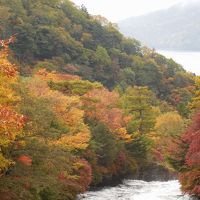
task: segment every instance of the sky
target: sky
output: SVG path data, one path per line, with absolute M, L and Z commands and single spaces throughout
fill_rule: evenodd
M 125 19 L 129 17 L 141 15 L 157 10 L 167 8 L 175 4 L 180 3 L 184 3 L 194 1 L 200 1 L 200 0 L 71 0 L 77 5 L 85 5 L 89 12 L 90 13 L 96 15 L 100 14 L 101 15 L 105 17 L 112 22 L 116 22 Z

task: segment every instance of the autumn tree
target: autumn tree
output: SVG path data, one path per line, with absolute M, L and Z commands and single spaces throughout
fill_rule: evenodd
M 29 90 L 31 90 L 34 98 L 47 101 L 53 107 L 52 111 L 60 124 L 66 127 L 63 131 L 55 144 L 63 146 L 63 147 L 71 150 L 80 149 L 85 149 L 88 145 L 90 138 L 90 134 L 89 130 L 87 126 L 84 122 L 83 115 L 84 117 L 84 112 L 81 108 L 82 104 L 79 96 L 66 96 L 59 91 L 51 90 L 48 85 L 48 78 L 43 79 L 41 76 L 36 76 L 26 84 Z
M 16 67 L 8 61 L 8 51 L 9 53 L 8 46 L 10 42 L 12 42 L 13 38 L 8 39 L 10 40 L 4 41 L 0 41 L 2 49 L 0 51 L 0 153 L 0 173 L 1 173 L 6 169 L 8 168 L 10 164 L 12 164 L 11 160 L 10 159 L 10 155 L 12 148 L 13 143 L 14 143 L 18 136 L 22 133 L 22 129 L 24 122 L 24 117 L 17 112 L 17 106 L 20 100 L 20 99 L 13 90 L 12 85 L 16 83 L 17 81 L 17 74 Z
M 168 112 L 160 115 L 156 118 L 155 129 L 153 133 L 152 132 L 152 137 L 154 141 L 154 147 L 153 151 L 157 160 L 161 163 L 164 163 L 166 167 L 169 167 L 168 163 L 168 159 L 171 155 L 171 149 L 174 148 L 179 141 L 181 137 L 181 135 L 184 130 L 185 126 L 185 122 L 183 118 L 176 112 Z
M 182 132 L 184 128 L 184 121 L 182 117 L 176 112 L 168 112 L 161 115 L 156 118 L 155 130 L 157 131 L 158 135 L 162 137 L 172 136 L 180 135 Z
M 200 136 L 199 132 L 200 128 L 199 124 L 200 120 L 200 114 L 199 110 L 198 110 L 193 119 L 192 123 L 188 128 L 184 134 L 182 136 L 180 141 L 172 148 L 171 149 L 172 152 L 170 160 L 172 165 L 179 173 L 179 179 L 181 183 L 183 191 L 189 193 L 187 194 L 193 195 L 199 197 L 200 195 L 200 188 L 199 184 L 200 178 L 200 167 L 199 169 L 200 163 Z
M 197 77 L 195 81 L 196 91 L 195 89 L 195 94 L 193 95 L 195 95 L 192 100 L 192 101 L 189 106 L 190 108 L 195 110 L 199 108 L 200 106 L 200 77 Z
M 122 110 L 118 107 L 117 103 L 119 100 L 119 94 L 116 92 L 111 92 L 104 88 L 102 89 L 95 89 L 91 91 L 84 95 L 84 105 L 86 112 L 86 116 L 91 119 L 96 120 L 105 124 L 109 127 L 111 131 L 118 139 L 123 139 L 121 140 L 127 141 L 131 140 L 131 136 L 127 134 L 127 131 L 125 127 L 124 118 Z
M 191 103 L 189 104 L 189 108 L 193 110 L 194 114 L 195 113 L 191 123 L 184 134 L 180 135 L 180 139 L 175 141 L 176 142 L 170 143 L 173 145 L 168 145 L 169 147 L 170 152 L 168 160 L 172 167 L 179 172 L 179 179 L 181 183 L 183 191 L 189 193 L 187 194 L 193 195 L 199 197 L 200 195 L 199 179 L 200 171 L 199 165 L 200 163 L 200 158 L 199 154 L 200 150 L 200 141 L 199 132 L 200 126 L 199 128 L 200 114 L 199 110 L 200 102 L 200 92 L 199 94 L 200 81 L 199 77 L 196 77 L 196 81 L 195 83 L 196 89 L 194 93 L 195 96 L 192 99 Z M 176 128 L 180 129 L 180 127 Z
M 199 133 L 200 125 L 199 127 L 200 115 L 199 109 L 200 103 L 199 99 L 200 97 L 199 92 L 200 80 L 198 76 L 196 79 L 196 88 L 195 95 L 191 102 L 189 106 L 193 111 L 195 113 L 191 123 L 188 127 L 186 131 L 181 135 L 179 140 L 173 143 L 172 144 L 169 148 L 170 148 L 170 154 L 168 160 L 172 167 L 179 172 L 179 178 L 182 188 L 183 191 L 193 196 L 197 196 L 197 199 L 200 195 L 200 189 L 199 184 L 200 170 L 199 165 L 200 167 L 200 140 Z
M 40 71 L 40 75 L 36 73 L 33 77 L 22 78 L 15 87 L 17 93 L 24 100 L 19 102 L 19 109 L 26 117 L 26 123 L 23 129 L 24 135 L 13 145 L 15 150 L 12 154 L 12 158 L 14 159 L 16 164 L 9 173 L 9 176 L 2 177 L 0 183 L 0 196 L 5 195 L 10 198 L 21 196 L 21 199 L 40 199 L 44 198 L 63 199 L 74 199 L 77 193 L 84 192 L 89 186 L 92 180 L 92 173 L 90 164 L 83 158 L 82 153 L 89 146 L 89 142 L 91 137 L 89 128 L 84 121 L 84 112 L 82 109 L 82 104 L 79 96 L 75 95 L 68 96 L 56 90 L 51 90 L 48 84 L 49 79 L 57 82 L 65 80 L 69 80 L 72 76 L 64 76 L 54 73 L 49 73 Z M 10 190 L 10 185 L 14 186 Z M 2 185 L 3 181 L 7 183 Z

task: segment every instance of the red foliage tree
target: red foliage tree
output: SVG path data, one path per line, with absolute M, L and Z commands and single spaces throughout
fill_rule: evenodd
M 189 147 L 186 156 L 186 162 L 188 166 L 192 167 L 198 165 L 200 165 L 200 109 L 196 114 L 194 118 L 193 117 L 193 122 L 192 124 L 187 131 L 183 136 L 184 141 L 189 145 Z
M 32 160 L 29 156 L 23 155 L 21 155 L 18 159 L 18 161 L 27 166 L 31 166 L 32 164 Z
M 119 95 L 117 92 L 113 91 L 111 92 L 104 88 L 102 89 L 95 89 L 91 91 L 84 95 L 84 100 L 83 102 L 86 109 L 86 116 L 92 119 L 94 119 L 103 123 L 107 125 L 111 131 L 113 133 L 119 138 L 125 141 L 129 142 L 131 139 L 130 135 L 128 135 L 126 130 L 125 127 L 125 123 L 122 109 L 121 109 L 117 107 L 117 103 L 119 100 Z
M 194 117 L 191 125 L 186 132 L 182 137 L 183 141 L 188 147 L 186 151 L 185 162 L 185 169 L 180 172 L 179 178 L 182 185 L 182 190 L 192 195 L 194 195 L 200 197 L 200 110 L 199 110 Z
M 92 179 L 92 169 L 90 165 L 86 160 L 82 159 L 78 161 L 78 162 L 80 166 L 78 170 L 79 176 L 80 176 L 78 180 L 78 182 L 81 186 L 81 192 L 85 192 L 89 187 L 90 183 L 91 185 Z

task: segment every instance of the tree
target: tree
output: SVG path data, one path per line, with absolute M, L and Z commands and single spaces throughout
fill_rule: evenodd
M 196 114 L 194 116 L 192 123 L 188 128 L 186 132 L 182 136 L 182 143 L 178 146 L 178 150 L 179 154 L 177 156 L 177 149 L 174 149 L 174 155 L 176 155 L 175 159 L 178 158 L 177 160 L 181 160 L 183 162 L 178 163 L 179 179 L 182 185 L 182 190 L 187 193 L 195 196 L 200 197 L 200 188 L 199 184 L 200 178 L 200 136 L 199 132 L 200 128 L 200 114 L 199 109 Z M 177 162 L 172 162 L 175 163 Z
M 52 78 L 56 79 L 56 74 L 50 74 L 44 77 L 40 75 L 36 75 L 26 83 L 26 88 L 32 91 L 32 98 L 44 103 L 39 106 L 43 109 L 43 110 L 42 114 L 39 109 L 39 111 L 33 115 L 39 116 L 39 118 L 34 119 L 38 124 L 38 119 L 43 120 L 40 115 L 43 116 L 44 112 L 49 113 L 47 116 L 44 116 L 45 121 L 41 128 L 46 124 L 46 128 L 48 128 L 50 134 L 53 131 L 54 125 L 60 126 L 57 131 L 57 141 L 54 141 L 53 143 L 67 149 L 72 150 L 85 149 L 88 145 L 90 138 L 90 132 L 88 126 L 84 122 L 84 111 L 81 109 L 82 103 L 79 96 L 66 96 L 59 91 L 51 90 L 48 85 L 48 81 Z M 47 108 L 47 103 L 53 108 L 49 110 L 49 105 Z M 56 133 L 54 129 L 54 133 L 56 137 Z M 46 105 L 44 104 L 46 100 Z M 50 119 L 49 114 L 51 117 Z
M 98 64 L 105 66 L 109 66 L 111 64 L 111 60 L 109 55 L 108 54 L 106 49 L 101 46 L 98 46 L 96 50 L 95 57 Z
M 24 116 L 19 114 L 17 111 L 17 107 L 20 99 L 19 98 L 14 91 L 12 87 L 13 84 L 17 82 L 17 72 L 15 66 L 8 61 L 8 51 L 9 53 L 8 47 L 9 43 L 13 41 L 13 38 L 8 39 L 10 40 L 5 41 L 1 41 L 1 44 L 3 49 L 0 50 L 0 173 L 2 173 L 12 164 L 13 164 L 10 159 L 10 155 L 13 149 L 13 143 L 16 141 L 17 137 L 21 135 L 23 126 L 24 124 Z
M 156 120 L 155 129 L 159 136 L 164 137 L 162 138 L 167 137 L 179 135 L 181 134 L 184 128 L 184 121 L 182 117 L 176 112 L 167 112 L 157 117 Z
M 91 91 L 84 95 L 84 105 L 86 112 L 86 116 L 90 119 L 96 120 L 107 125 L 110 129 L 110 130 L 117 138 L 128 142 L 129 140 L 130 142 L 131 138 L 129 134 L 127 134 L 127 131 L 124 125 L 124 123 L 123 114 L 121 109 L 117 107 L 117 103 L 119 99 L 119 97 L 118 93 L 114 92 L 109 92 L 107 89 L 104 88 L 100 89 L 95 89 Z
M 155 131 L 155 133 L 151 135 L 154 141 L 154 149 L 153 151 L 157 160 L 161 163 L 165 165 L 165 167 L 169 167 L 168 159 L 170 158 L 171 154 L 171 149 L 175 148 L 177 142 L 178 144 L 180 139 L 180 138 L 183 131 L 184 131 L 185 125 L 184 119 L 176 112 L 168 112 L 162 114 L 156 118 Z
M 122 41 L 122 49 L 129 55 L 137 54 L 138 51 L 139 53 L 140 42 L 131 38 L 124 38 Z
M 106 167 L 112 164 L 116 158 L 117 156 L 118 150 L 119 152 L 117 142 L 115 138 L 109 130 L 104 124 L 100 123 L 99 123 L 92 127 L 92 139 L 94 142 L 94 149 L 97 155 L 98 161 L 98 165 Z
M 139 132 L 140 134 L 144 134 L 148 133 L 153 129 L 155 122 L 155 117 L 153 113 L 153 108 L 151 104 L 152 104 L 153 94 L 147 87 L 128 87 L 121 99 L 121 105 L 127 115 L 132 115 L 132 119 L 128 124 L 128 130 L 130 133 Z
M 200 77 L 197 77 L 195 81 L 196 90 L 195 91 L 195 95 L 192 99 L 192 101 L 189 106 L 190 106 L 190 108 L 195 110 L 199 108 L 200 106 Z
M 136 82 L 135 79 L 135 72 L 129 67 L 124 69 L 121 71 L 120 77 L 121 75 L 120 79 L 121 81 L 119 85 L 120 86 L 122 90 L 124 90 L 129 86 L 134 86 Z
M 155 121 L 155 115 L 154 110 L 152 105 L 153 103 L 153 93 L 146 87 L 128 87 L 125 91 L 121 98 L 121 106 L 127 118 L 126 123 L 127 130 L 130 135 L 132 135 L 133 140 L 129 143 L 126 146 L 129 152 L 134 158 L 139 160 L 139 161 L 147 159 L 149 160 L 149 153 L 152 146 L 152 140 L 150 136 L 150 134 L 154 127 Z

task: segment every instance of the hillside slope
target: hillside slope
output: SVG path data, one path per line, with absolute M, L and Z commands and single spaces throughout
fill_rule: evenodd
M 169 100 L 170 95 L 173 95 L 176 89 L 188 87 L 193 81 L 192 75 L 186 73 L 184 69 L 173 61 L 162 56 L 146 48 L 141 47 L 140 43 L 134 39 L 127 39 L 110 23 L 101 22 L 101 19 L 97 19 L 90 16 L 85 8 L 77 8 L 71 1 L 49 0 L 42 1 L 42 0 L 31 1 L 21 0 L 14 0 L 8 1 L 4 0 L 0 0 L 1 15 L 0 20 L 1 27 L 0 38 L 7 38 L 15 33 L 17 39 L 12 48 L 16 61 L 21 64 L 20 71 L 22 75 L 29 75 L 36 69 L 41 68 L 45 68 L 49 71 L 55 70 L 64 73 L 69 73 L 80 76 L 91 81 L 98 81 L 110 89 L 120 86 L 123 90 L 129 85 L 146 86 L 150 87 L 161 99 Z

